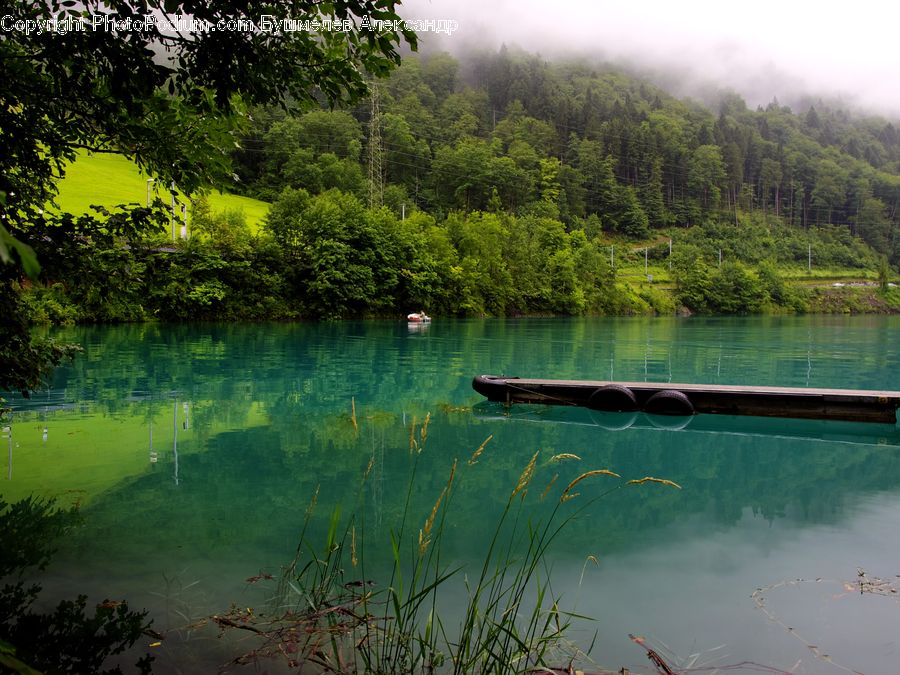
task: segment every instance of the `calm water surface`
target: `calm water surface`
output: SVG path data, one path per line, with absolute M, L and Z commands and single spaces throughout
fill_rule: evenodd
M 634 632 L 681 666 L 711 667 L 751 661 L 795 673 L 894 673 L 900 652 L 900 606 L 893 596 L 851 592 L 859 571 L 895 583 L 900 572 L 900 438 L 895 427 L 701 416 L 687 424 L 569 409 L 486 404 L 470 387 L 478 372 L 539 377 L 883 389 L 900 389 L 900 320 L 890 317 L 777 317 L 773 318 L 438 321 L 420 331 L 395 322 L 244 326 L 133 326 L 74 330 L 63 335 L 84 345 L 84 355 L 57 373 L 51 388 L 28 401 L 15 400 L 11 427 L 0 439 L 0 493 L 8 502 L 34 492 L 81 504 L 86 523 L 63 544 L 43 582 L 48 596 L 124 597 L 151 610 L 157 629 L 180 628 L 156 650 L 158 672 L 201 672 L 231 658 L 214 633 L 184 629 L 193 621 L 261 598 L 244 580 L 262 572 L 275 573 L 293 554 L 306 507 L 317 486 L 323 520 L 332 504 L 363 502 L 372 569 L 386 563 L 388 535 L 399 519 L 410 474 L 409 427 L 431 413 L 427 442 L 420 456 L 410 510 L 419 528 L 443 486 L 454 458 L 466 459 L 489 435 L 494 435 L 477 465 L 462 468 L 445 541 L 446 556 L 474 565 L 526 462 L 540 450 L 533 500 L 556 471 L 561 485 L 587 469 L 608 468 L 629 479 L 653 475 L 680 483 L 682 491 L 651 484 L 626 489 L 594 504 L 572 524 L 551 554 L 556 588 L 566 607 L 597 619 L 573 634 L 587 642 L 599 631 L 592 655 L 599 667 L 650 672 L 644 653 L 627 636 Z M 566 451 L 581 456 L 581 463 L 549 465 L 550 456 Z M 374 457 L 373 471 L 361 493 L 361 478 Z M 585 481 L 582 498 L 602 487 Z

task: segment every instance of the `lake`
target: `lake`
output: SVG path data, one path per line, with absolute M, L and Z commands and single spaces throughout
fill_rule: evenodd
M 370 574 L 388 567 L 390 534 L 402 517 L 413 464 L 417 468 L 409 493 L 410 528 L 421 528 L 458 457 L 461 463 L 443 545 L 445 559 L 476 567 L 521 471 L 538 451 L 537 471 L 526 502 L 540 512 L 542 489 L 557 472 L 559 487 L 589 469 L 609 469 L 626 479 L 652 476 L 675 481 L 682 489 L 651 483 L 632 485 L 590 504 L 565 530 L 548 557 L 563 608 L 594 617 L 571 632 L 586 647 L 597 631 L 590 668 L 652 672 L 645 653 L 628 635 L 642 636 L 673 665 L 712 668 L 750 662 L 793 673 L 894 672 L 900 652 L 897 592 L 900 570 L 900 437 L 895 426 L 702 416 L 685 421 L 599 414 L 580 409 L 489 404 L 471 389 L 472 376 L 482 373 L 559 378 L 900 390 L 900 317 L 809 317 L 438 320 L 424 327 L 386 321 L 303 324 L 163 326 L 154 324 L 70 329 L 59 334 L 85 347 L 74 363 L 58 370 L 50 388 L 27 401 L 12 397 L 12 420 L 0 441 L 0 494 L 9 502 L 33 493 L 80 505 L 85 523 L 66 538 L 42 580 L 47 598 L 89 593 L 92 599 L 127 598 L 131 606 L 150 608 L 156 630 L 171 632 L 155 652 L 157 672 L 206 671 L 232 658 L 234 645 L 195 625 L 210 614 L 264 601 L 265 591 L 245 579 L 277 572 L 293 556 L 309 502 L 318 488 L 318 505 L 311 532 L 322 541 L 333 504 L 363 505 Z M 603 475 L 579 484 L 583 505 L 616 483 Z M 465 461 L 492 434 L 476 464 Z M 561 453 L 576 454 L 581 461 L 552 462 Z M 422 453 L 410 452 L 411 426 Z M 449 617 L 456 609 L 455 594 L 445 601 Z M 428 415 L 427 440 L 419 431 Z

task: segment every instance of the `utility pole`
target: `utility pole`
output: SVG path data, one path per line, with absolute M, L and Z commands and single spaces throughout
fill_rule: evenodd
M 379 208 L 383 202 L 383 169 L 380 128 L 380 118 L 378 86 L 373 82 L 371 86 L 370 111 L 370 121 L 368 145 L 369 156 L 368 167 L 369 193 L 369 208 Z
M 718 251 L 718 267 L 721 267 L 722 259 L 722 251 L 720 248 Z
M 610 266 L 612 270 L 614 267 L 614 245 L 610 245 Z
M 174 468 L 174 483 L 179 486 L 178 465 L 177 433 L 178 424 L 177 426 L 177 399 L 175 399 L 173 403 L 173 446 Z
M 151 205 L 151 187 L 155 181 L 155 180 L 151 178 L 146 180 L 146 187 L 147 195 L 146 193 L 147 205 L 148 209 Z
M 170 225 L 171 231 L 171 238 L 174 243 L 175 240 L 175 214 L 176 210 L 175 205 L 176 200 L 175 195 L 175 184 L 173 180 L 170 185 L 171 203 Z
M 12 476 L 12 464 L 13 446 L 11 426 L 7 425 L 2 428 L 2 433 L 8 440 L 8 480 L 11 480 Z

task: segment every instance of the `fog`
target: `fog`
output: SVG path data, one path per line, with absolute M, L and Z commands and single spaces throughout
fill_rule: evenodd
M 838 99 L 843 105 L 900 117 L 900 51 L 896 29 L 900 22 L 900 3 L 871 0 L 840 4 L 834 0 L 758 0 L 750 5 L 713 0 L 690 0 L 681 3 L 649 0 L 627 2 L 562 0 L 539 2 L 527 0 L 404 0 L 400 13 L 407 18 L 443 18 L 458 21 L 458 29 L 450 36 L 422 35 L 426 49 L 437 45 L 458 55 L 476 48 L 495 48 L 506 43 L 546 57 L 585 56 L 640 70 L 672 93 L 710 99 L 712 89 L 730 89 L 742 95 L 750 106 L 765 105 L 776 98 L 783 104 L 802 107 L 811 98 Z

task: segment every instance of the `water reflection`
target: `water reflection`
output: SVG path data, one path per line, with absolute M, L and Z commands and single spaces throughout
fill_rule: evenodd
M 595 426 L 607 431 L 623 431 L 630 428 L 643 429 L 684 430 L 692 434 L 713 434 L 719 442 L 727 442 L 729 436 L 755 436 L 762 440 L 778 438 L 795 438 L 813 442 L 820 441 L 900 446 L 900 425 L 851 422 L 817 419 L 770 418 L 747 416 L 712 415 L 698 415 L 685 417 L 650 415 L 640 412 L 613 412 L 597 411 L 575 406 L 527 405 L 522 404 L 509 407 L 496 403 L 482 402 L 473 407 L 473 412 L 478 419 L 506 422 L 524 422 L 588 426 Z
M 311 535 L 324 537 L 333 504 L 365 505 L 367 559 L 374 570 L 390 561 L 389 534 L 403 518 L 408 484 L 415 470 L 408 513 L 418 529 L 442 490 L 454 457 L 462 461 L 444 544 L 448 561 L 475 562 L 526 463 L 539 450 L 535 487 L 527 499 L 537 515 L 552 505 L 538 496 L 556 473 L 562 486 L 587 469 L 608 468 L 627 478 L 659 476 L 682 485 L 681 491 L 650 484 L 621 490 L 591 505 L 574 521 L 554 553 L 561 585 L 585 613 L 602 616 L 604 663 L 616 668 L 644 659 L 622 637 L 629 631 L 652 631 L 683 654 L 728 642 L 730 655 L 778 654 L 778 664 L 797 657 L 754 611 L 748 597 L 756 587 L 795 577 L 852 574 L 856 563 L 882 573 L 896 560 L 890 516 L 900 512 L 900 459 L 896 426 L 705 416 L 675 421 L 566 408 L 486 405 L 469 386 L 479 371 L 522 376 L 890 389 L 900 366 L 900 346 L 890 338 L 900 325 L 895 318 L 772 318 L 743 319 L 440 321 L 417 333 L 401 322 L 263 326 L 131 326 L 73 331 L 67 336 L 85 345 L 84 357 L 58 372 L 50 391 L 29 402 L 15 399 L 12 423 L 2 433 L 8 449 L 7 479 L 0 489 L 7 500 L 35 492 L 84 502 L 85 524 L 61 549 L 45 584 L 65 596 L 76 590 L 125 597 L 170 618 L 173 580 L 199 598 L 192 611 L 216 611 L 243 594 L 242 580 L 290 559 L 308 502 L 318 488 L 321 505 Z M 424 452 L 410 453 L 410 429 L 432 414 Z M 464 462 L 490 434 L 494 436 L 474 467 Z M 578 454 L 580 462 L 551 462 L 560 453 Z M 603 484 L 585 483 L 581 496 L 589 499 Z M 601 561 L 584 572 L 588 554 Z M 16 472 L 11 470 L 15 434 Z
M 848 424 L 780 423 L 771 434 L 760 428 L 724 433 L 716 429 L 728 419 L 694 417 L 697 426 L 673 432 L 640 422 L 616 433 L 595 424 L 596 418 L 573 409 L 563 420 L 548 421 L 545 415 L 565 409 L 554 408 L 501 415 L 499 410 L 435 413 L 430 420 L 427 448 L 420 456 L 409 454 L 409 429 L 400 416 L 359 407 L 359 428 L 354 429 L 347 414 L 313 416 L 307 419 L 279 418 L 254 428 L 226 431 L 188 445 L 179 436 L 179 404 L 171 404 L 171 453 L 159 455 L 157 466 L 166 470 L 140 473 L 96 496 L 88 506 L 89 524 L 81 545 L 107 549 L 104 564 L 115 558 L 131 573 L 167 567 L 167 555 L 187 546 L 203 557 L 214 551 L 230 555 L 251 545 L 260 564 L 273 564 L 292 552 L 301 516 L 317 488 L 323 504 L 366 502 L 373 538 L 383 537 L 403 517 L 406 485 L 418 461 L 410 512 L 426 515 L 443 486 L 453 457 L 464 459 L 492 433 L 493 439 L 476 467 L 462 471 L 455 505 L 456 524 L 447 539 L 448 553 L 461 560 L 478 558 L 478 543 L 488 539 L 510 492 L 535 449 L 540 449 L 536 483 L 558 474 L 562 486 L 586 469 L 609 468 L 629 479 L 653 475 L 673 480 L 684 488 L 679 492 L 645 487 L 623 491 L 590 507 L 573 525 L 558 549 L 581 556 L 590 542 L 601 541 L 606 552 L 677 546 L 694 537 L 702 537 L 708 524 L 675 534 L 673 527 L 695 517 L 714 527 L 738 528 L 747 512 L 781 528 L 836 523 L 867 494 L 896 493 L 900 483 L 900 458 L 895 451 L 897 437 L 849 433 Z M 562 451 L 578 455 L 582 461 L 558 466 L 548 460 Z M 362 476 L 374 457 L 371 479 L 360 492 Z M 375 550 L 369 559 L 376 561 L 388 552 Z M 176 531 L 161 526 L 178 520 Z

